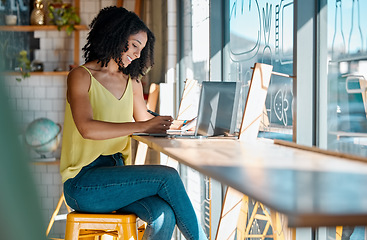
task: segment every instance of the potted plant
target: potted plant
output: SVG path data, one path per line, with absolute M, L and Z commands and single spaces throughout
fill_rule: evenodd
M 66 31 L 69 36 L 75 29 L 75 25 L 80 23 L 80 17 L 77 15 L 75 7 L 68 3 L 63 3 L 62 0 L 57 0 L 48 4 L 49 16 L 53 24 L 57 25 L 59 32 L 61 28 L 66 27 Z
M 31 63 L 27 56 L 27 51 L 23 50 L 19 52 L 17 59 L 18 67 L 15 69 L 18 70 L 21 74 L 22 78 L 17 77 L 16 80 L 20 82 L 23 79 L 30 77 L 31 65 Z

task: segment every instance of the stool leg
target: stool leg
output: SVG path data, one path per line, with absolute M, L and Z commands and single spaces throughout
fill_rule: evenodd
M 79 223 L 76 223 L 68 221 L 66 223 L 65 240 L 78 240 L 79 238 Z
M 145 230 L 145 225 L 143 225 L 139 227 L 138 230 L 138 240 L 141 240 L 144 234 Z
M 55 219 L 55 218 L 59 212 L 59 211 L 64 200 L 64 195 L 62 194 L 59 199 L 58 203 L 53 213 L 49 222 L 49 224 L 46 231 L 46 235 L 47 237 L 54 223 Z
M 123 224 L 118 224 L 117 228 L 118 228 L 119 235 L 118 240 L 122 240 L 126 239 L 137 240 L 137 232 L 136 223 L 130 223 L 132 224 L 127 224 L 121 225 Z

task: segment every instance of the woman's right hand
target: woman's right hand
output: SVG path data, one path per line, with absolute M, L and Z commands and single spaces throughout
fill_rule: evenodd
M 170 129 L 173 119 L 171 116 L 157 116 L 155 117 L 150 119 L 144 122 L 144 124 L 146 128 L 144 132 L 149 133 L 166 133 L 167 130 Z

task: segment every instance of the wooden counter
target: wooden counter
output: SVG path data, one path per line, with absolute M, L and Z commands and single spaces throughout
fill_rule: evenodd
M 367 158 L 357 158 L 353 160 L 341 157 L 279 145 L 270 140 L 259 140 L 255 142 L 246 142 L 228 139 L 169 139 L 160 137 L 132 136 L 136 140 L 146 143 L 150 148 L 163 153 L 190 167 L 239 191 L 263 203 L 269 207 L 288 216 L 289 227 L 310 227 L 348 225 L 367 225 Z

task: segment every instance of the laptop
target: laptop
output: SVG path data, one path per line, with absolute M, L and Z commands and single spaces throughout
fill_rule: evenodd
M 168 130 L 166 134 L 145 134 L 151 136 L 158 136 L 174 138 L 194 138 L 228 136 L 233 136 L 232 125 L 233 119 L 236 115 L 235 104 L 236 86 L 236 82 L 212 82 L 204 81 L 201 86 L 198 109 L 197 115 L 191 123 L 196 124 L 194 132 L 186 130 L 191 128 L 187 125 L 183 130 Z

